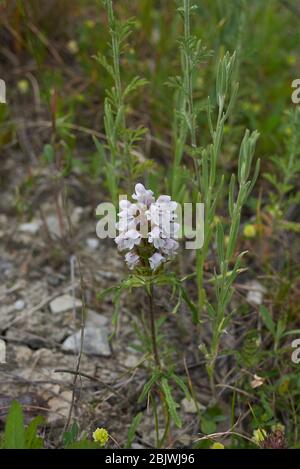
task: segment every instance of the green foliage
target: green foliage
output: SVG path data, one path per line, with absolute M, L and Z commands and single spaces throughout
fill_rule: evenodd
M 6 421 L 3 445 L 3 449 L 38 449 L 43 448 L 44 444 L 43 439 L 37 435 L 38 427 L 44 423 L 44 419 L 39 416 L 32 420 L 26 428 L 24 422 L 24 417 L 22 407 L 18 401 L 14 400 L 11 405 L 9 411 Z
M 219 430 L 218 425 L 226 417 L 226 429 L 235 425 L 241 414 L 248 414 L 241 426 L 251 439 L 252 430 L 263 428 L 269 433 L 277 423 L 283 423 L 290 447 L 299 447 L 299 420 L 300 384 L 297 364 L 291 363 L 291 341 L 299 335 L 299 275 L 297 237 L 300 231 L 299 214 L 299 138 L 300 110 L 291 103 L 291 82 L 298 74 L 299 17 L 287 8 L 293 2 L 230 0 L 179 0 L 177 12 L 172 0 L 157 3 L 153 0 L 122 2 L 106 0 L 101 11 L 98 2 L 60 2 L 49 11 L 31 1 L 6 2 L 3 9 L 5 36 L 3 53 L 11 42 L 14 50 L 2 58 L 23 65 L 12 72 L 15 81 L 29 60 L 27 88 L 13 81 L 7 106 L 0 105 L 0 147 L 9 157 L 4 162 L 1 183 L 7 184 L 6 172 L 11 163 L 10 152 L 19 145 L 22 154 L 28 152 L 27 138 L 34 151 L 37 137 L 42 136 L 37 153 L 41 158 L 33 169 L 26 166 L 25 176 L 16 190 L 15 207 L 19 216 L 32 211 L 31 198 L 46 173 L 50 191 L 59 199 L 61 186 L 91 180 L 101 184 L 101 197 L 109 197 L 116 203 L 121 192 L 131 193 L 135 182 L 140 178 L 145 179 L 156 193 L 167 191 L 178 202 L 192 201 L 205 203 L 204 247 L 186 261 L 181 255 L 176 274 L 167 271 L 151 276 L 141 270 L 98 296 L 113 295 L 114 309 L 113 322 L 117 330 L 124 297 L 132 293 L 139 295 L 141 288 L 149 295 L 152 287 L 168 299 L 165 311 L 154 319 L 162 365 L 160 370 L 154 362 L 146 310 L 137 311 L 144 327 L 136 320 L 133 327 L 138 339 L 134 346 L 142 355 L 142 372 L 148 372 L 138 403 L 151 405 L 157 436 L 157 447 L 163 446 L 172 424 L 172 438 L 181 424 L 184 429 L 188 418 L 177 405 L 184 394 L 189 400 L 195 386 L 201 397 L 203 387 L 211 386 L 210 401 L 205 409 L 197 409 L 199 430 L 209 438 L 198 447 L 211 447 L 210 434 Z M 37 431 L 43 422 L 40 416 L 25 427 L 21 406 L 14 401 L 8 416 L 3 443 L 5 447 L 40 448 L 44 444 Z M 203 352 L 208 376 L 182 378 L 182 370 L 177 373 L 182 355 L 172 348 L 168 326 L 179 325 L 176 332 L 194 339 L 196 346 L 190 341 L 186 351 L 201 365 Z M 257 307 L 247 303 L 242 284 L 254 276 L 266 286 L 265 303 Z M 65 448 L 100 448 L 74 425 L 61 437 Z M 133 419 L 124 445 L 132 445 L 143 415 L 140 411 Z M 234 448 L 255 447 L 250 441 L 238 436 L 227 436 L 226 445 Z M 245 222 L 253 227 L 254 237 L 240 236 Z M 13 115 L 17 101 L 26 112 L 25 116 Z M 226 338 L 234 340 L 238 350 L 228 350 Z M 255 155 L 256 149 L 262 157 L 262 177 Z M 165 435 L 158 436 L 164 415 Z M 31 106 L 38 117 L 35 123 L 30 116 Z M 189 311 L 193 324 L 189 331 L 189 318 L 183 317 Z M 222 374 L 228 363 L 233 374 Z M 129 17 L 133 14 L 139 15 L 135 21 Z M 73 53 L 67 45 L 73 41 Z M 222 402 L 222 412 L 215 401 Z
M 145 166 L 141 164 L 136 147 L 145 134 L 146 130 L 142 125 L 134 129 L 127 126 L 126 120 L 127 112 L 127 99 L 138 90 L 147 84 L 147 80 L 138 76 L 134 77 L 124 89 L 121 80 L 120 57 L 126 50 L 127 40 L 132 31 L 134 22 L 131 18 L 125 22 L 120 21 L 115 18 L 112 0 L 104 1 L 107 11 L 111 41 L 110 46 L 112 58 L 112 65 L 108 62 L 107 58 L 100 53 L 94 58 L 103 66 L 113 80 L 113 85 L 111 89 L 107 91 L 107 96 L 104 103 L 104 124 L 106 139 L 106 145 L 105 147 L 94 138 L 94 142 L 98 151 L 100 157 L 100 161 L 103 166 L 106 183 L 108 188 L 113 202 L 117 205 L 120 187 L 126 190 L 132 187 L 133 181 L 144 171 Z
M 5 433 L 4 448 L 9 449 L 20 449 L 25 447 L 25 432 L 23 411 L 21 405 L 17 401 L 13 401 L 9 410 L 6 422 L 5 429 Z
M 75 421 L 71 427 L 69 431 L 64 432 L 63 437 L 63 443 L 65 447 L 66 447 L 76 442 L 79 432 L 79 428 Z
M 133 419 L 130 427 L 128 432 L 127 439 L 126 448 L 131 448 L 131 446 L 135 437 L 137 430 L 138 427 L 142 419 L 143 415 L 140 411 Z

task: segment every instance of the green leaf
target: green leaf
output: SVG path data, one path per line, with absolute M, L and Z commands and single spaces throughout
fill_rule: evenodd
M 131 448 L 132 443 L 135 437 L 136 432 L 139 425 L 141 421 L 143 415 L 142 412 L 139 412 L 134 418 L 129 429 L 127 438 L 127 442 L 125 448 Z
M 25 445 L 27 449 L 38 449 L 43 448 L 44 442 L 43 444 L 43 439 L 37 436 L 37 428 L 44 423 L 44 419 L 42 416 L 38 416 L 32 420 L 25 431 Z
M 267 308 L 263 305 L 260 305 L 259 310 L 265 324 L 265 325 L 267 328 L 272 334 L 275 338 L 276 333 L 275 330 L 275 325 L 272 318 L 270 313 Z
M 71 427 L 70 431 L 66 432 L 64 432 L 63 437 L 63 442 L 64 446 L 66 446 L 75 442 L 77 438 L 79 433 L 79 429 L 77 424 L 74 422 Z
M 181 428 L 182 424 L 181 419 L 176 410 L 179 406 L 174 400 L 172 396 L 171 389 L 166 378 L 162 378 L 162 386 L 169 411 L 172 418 L 174 422 L 177 427 Z
M 5 438 L 4 449 L 25 449 L 25 437 L 24 418 L 22 408 L 18 401 L 14 400 L 11 405 L 7 418 L 5 428 Z
M 190 309 L 192 313 L 192 319 L 195 324 L 198 322 L 198 316 L 199 316 L 197 307 L 196 306 L 190 299 L 185 289 L 181 286 L 181 295 L 183 299 Z
M 137 90 L 137 89 L 146 85 L 149 83 L 146 79 L 135 76 L 129 84 L 125 89 L 123 95 L 123 99 L 124 99 L 131 93 L 132 93 Z
M 150 391 L 153 385 L 157 380 L 159 376 L 159 374 L 158 373 L 154 373 L 150 379 L 146 382 L 140 395 L 138 399 L 138 403 L 141 403 L 146 397 Z
M 45 144 L 43 150 L 43 154 L 42 156 L 44 159 L 48 164 L 52 164 L 54 161 L 54 150 L 51 144 Z
M 181 377 L 178 376 L 174 374 L 172 374 L 171 377 L 175 382 L 181 389 L 185 395 L 185 396 L 189 401 L 191 398 L 191 396 L 189 390 L 187 386 Z
M 207 434 L 211 434 L 215 432 L 216 430 L 216 424 L 214 420 L 212 419 L 208 419 L 202 418 L 201 423 L 201 429 L 202 433 Z

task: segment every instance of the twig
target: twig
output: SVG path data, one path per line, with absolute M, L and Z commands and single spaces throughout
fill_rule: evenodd
M 87 374 L 83 372 L 77 372 L 73 370 L 67 369 L 55 369 L 54 372 L 66 373 L 70 373 L 71 374 L 76 375 L 76 374 L 80 376 L 91 380 L 99 383 L 100 384 L 109 391 L 113 393 L 123 400 L 124 399 L 124 395 L 122 395 L 110 385 L 106 383 L 91 375 Z
M 79 371 L 82 355 L 84 341 L 85 319 L 85 308 L 86 310 L 85 300 L 83 280 L 80 261 L 79 258 L 77 260 L 80 279 L 81 298 L 82 302 L 81 319 L 80 347 L 77 359 L 73 383 L 72 398 L 70 407 L 69 412 L 66 423 L 64 427 L 64 432 L 66 432 L 70 424 L 71 419 L 73 410 L 75 403 L 75 395 L 77 380 L 80 375 Z
M 236 432 L 228 431 L 224 431 L 226 432 L 220 432 L 207 435 L 196 440 L 196 441 L 200 441 L 209 439 L 213 439 L 222 436 L 233 435 L 241 437 L 253 443 L 253 440 L 247 436 L 243 434 Z

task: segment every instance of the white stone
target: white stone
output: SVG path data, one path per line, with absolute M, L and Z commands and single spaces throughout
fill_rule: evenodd
M 14 304 L 14 309 L 18 311 L 20 311 L 24 309 L 25 305 L 25 301 L 21 299 L 17 300 Z
M 38 232 L 41 225 L 41 222 L 39 221 L 31 221 L 33 222 L 25 223 L 24 223 L 19 226 L 19 230 L 20 232 L 34 235 L 35 234 Z
M 47 419 L 49 423 L 53 423 L 60 419 L 66 419 L 68 415 L 72 399 L 72 391 L 64 391 L 56 397 L 54 397 L 47 402 L 50 411 Z
M 57 314 L 72 310 L 73 310 L 73 306 L 75 302 L 75 308 L 79 308 L 83 306 L 81 300 L 75 299 L 73 299 L 71 295 L 66 294 L 56 298 L 50 302 L 50 307 L 51 311 L 53 314 Z
M 0 365 L 2 362 L 2 364 L 6 363 L 6 344 L 4 340 L 0 339 Z
M 15 345 L 17 346 L 13 346 L 13 348 L 15 360 L 19 366 L 23 366 L 24 364 L 29 362 L 31 360 L 33 352 L 32 351 L 29 347 L 21 345 Z
M 140 360 L 138 356 L 134 355 L 128 355 L 124 361 L 124 366 L 127 368 L 135 368 L 138 364 Z
M 92 250 L 96 250 L 98 248 L 99 244 L 99 240 L 95 238 L 87 238 L 86 243 L 87 247 Z
M 56 215 L 49 215 L 46 220 L 47 227 L 52 238 L 61 237 L 61 232 L 59 223 L 58 219 Z
M 101 327 L 105 326 L 108 324 L 109 320 L 107 317 L 92 310 L 88 310 L 87 313 L 86 322 L 85 320 L 86 326 L 90 326 Z
M 110 356 L 111 352 L 108 340 L 108 332 L 106 328 L 96 328 L 93 326 L 86 326 L 84 332 L 83 353 L 89 355 L 106 356 Z M 79 353 L 80 349 L 81 341 L 81 330 L 80 330 L 70 336 L 63 342 L 62 346 L 62 350 L 77 353 Z
M 75 207 L 71 215 L 71 221 L 73 225 L 77 225 L 81 220 L 84 212 L 84 209 L 82 207 L 78 206 L 79 207 Z
M 184 398 L 181 402 L 182 407 L 184 411 L 185 412 L 189 414 L 193 414 L 197 413 L 197 408 L 193 399 L 189 400 L 186 398 Z M 198 403 L 197 402 L 199 410 L 203 410 L 205 408 L 202 404 Z
M 263 301 L 263 297 L 266 290 L 265 289 L 260 283 L 255 280 L 250 282 L 249 282 L 245 285 L 247 286 L 249 290 L 247 294 L 246 300 L 251 304 L 254 306 L 258 306 L 261 305 Z

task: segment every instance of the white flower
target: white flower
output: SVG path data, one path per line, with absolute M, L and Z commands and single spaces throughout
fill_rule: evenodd
M 151 232 L 149 232 L 148 237 L 148 241 L 153 244 L 156 249 L 164 248 L 163 247 L 165 244 L 165 239 L 162 239 L 161 236 L 161 231 L 158 226 L 155 226 Z
M 174 238 L 179 228 L 179 224 L 175 222 L 177 215 L 175 211 L 177 207 L 177 203 L 171 200 L 171 197 L 167 195 L 160 195 L 156 201 L 151 190 L 148 190 L 140 183 L 135 185 L 135 193 L 131 196 L 135 200 L 135 204 L 125 199 L 121 200 L 119 204 L 118 222 L 116 225 L 119 231 L 119 235 L 114 239 L 120 251 L 126 251 L 125 260 L 130 270 L 140 265 L 140 255 L 143 255 L 143 265 L 145 266 L 144 259 L 148 260 L 149 266 L 153 271 L 157 269 L 163 263 L 176 254 L 179 244 Z M 150 245 L 150 253 L 145 259 L 145 254 L 149 252 Z
M 132 252 L 128 252 L 125 256 L 125 261 L 127 265 L 130 270 L 134 269 L 138 264 L 140 259 L 138 255 Z
M 171 200 L 171 196 L 163 195 L 158 198 L 156 202 L 151 204 L 149 210 L 147 210 L 146 215 L 149 221 L 151 222 L 152 230 L 154 226 L 158 226 L 161 232 L 164 236 L 162 237 L 171 237 L 175 235 L 179 228 L 179 224 L 174 221 L 177 217 L 175 211 L 177 207 L 177 203 Z
M 137 183 L 135 187 L 135 192 L 132 196 L 133 199 L 138 201 L 138 202 L 147 206 L 148 207 L 154 202 L 153 191 L 149 190 L 146 190 L 142 183 Z
M 170 257 L 175 255 L 177 250 L 179 246 L 179 244 L 176 240 L 169 238 L 165 240 L 165 243 L 163 247 L 162 248 L 162 252 L 168 256 L 170 256 Z
M 119 206 L 121 210 L 118 214 L 119 218 L 119 222 L 117 223 L 116 224 L 116 228 L 123 232 L 126 231 L 137 228 L 136 227 L 135 218 L 135 216 L 138 210 L 138 206 L 135 204 L 133 204 L 127 200 L 124 199 L 120 201 Z
M 135 229 L 131 229 L 126 232 L 121 234 L 115 238 L 115 242 L 116 242 L 120 251 L 127 249 L 131 250 L 134 246 L 139 244 L 141 240 L 141 236 L 139 232 Z
M 156 270 L 166 259 L 159 253 L 157 252 L 153 254 L 149 259 L 150 266 L 153 271 Z

